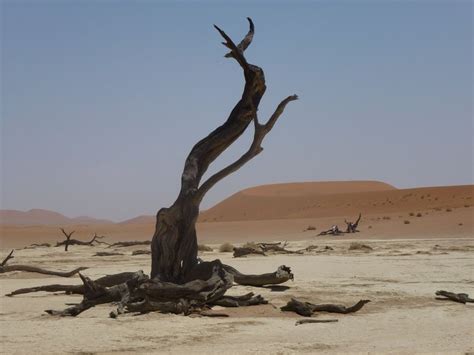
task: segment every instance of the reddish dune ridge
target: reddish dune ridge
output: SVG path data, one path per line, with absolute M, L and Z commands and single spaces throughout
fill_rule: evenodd
M 360 212 L 364 214 L 371 214 L 404 212 L 439 208 L 460 207 L 472 204 L 473 185 L 417 188 L 409 189 L 397 189 L 390 185 L 381 182 L 371 181 L 350 181 L 346 182 L 321 182 L 280 184 L 260 186 L 244 190 L 233 195 L 208 210 L 201 213 L 200 222 L 283 219 L 314 218 L 336 216 L 356 215 Z

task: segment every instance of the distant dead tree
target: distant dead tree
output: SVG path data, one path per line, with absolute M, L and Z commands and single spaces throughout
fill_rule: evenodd
M 99 236 L 95 233 L 93 237 L 90 241 L 82 241 L 75 239 L 71 239 L 72 234 L 76 232 L 74 231 L 70 232 L 72 233 L 68 233 L 62 228 L 60 228 L 60 229 L 66 238 L 64 241 L 58 242 L 57 241 L 56 247 L 58 247 L 64 245 L 65 247 L 65 251 L 68 251 L 68 247 L 71 245 L 83 245 L 92 246 L 95 244 L 93 243 L 111 245 L 108 243 L 99 240 L 105 238 L 105 236 Z
M 361 219 L 361 213 L 359 213 L 358 220 L 357 218 L 356 222 L 349 222 L 346 220 L 344 220 L 347 226 L 345 233 L 354 233 L 358 232 L 357 228 L 359 223 Z

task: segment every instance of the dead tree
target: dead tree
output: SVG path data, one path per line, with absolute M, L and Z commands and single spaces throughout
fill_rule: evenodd
M 90 241 L 82 241 L 75 239 L 71 239 L 72 234 L 76 231 L 74 231 L 70 233 L 67 233 L 63 228 L 59 228 L 65 236 L 66 240 L 59 242 L 57 242 L 56 247 L 58 247 L 64 245 L 65 247 L 65 251 L 68 251 L 68 247 L 71 245 L 77 245 L 92 246 L 95 244 L 93 243 L 111 245 L 108 243 L 99 240 L 105 238 L 105 236 L 99 236 L 95 233 L 93 237 Z
M 360 213 L 356 222 L 349 222 L 346 220 L 343 221 L 345 222 L 347 227 L 345 233 L 354 233 L 359 232 L 357 229 L 359 223 L 361 219 L 361 213 Z
M 65 250 L 67 253 L 70 240 L 71 236 L 76 232 L 74 231 L 68 233 L 62 228 L 60 228 L 60 229 L 66 238 L 66 240 L 62 242 L 58 242 L 56 246 L 57 247 L 63 245 L 65 246 Z
M 253 40 L 254 26 L 252 21 L 249 17 L 250 29 L 239 45 L 235 45 L 228 35 L 215 25 L 217 30 L 224 39 L 223 44 L 231 50 L 226 57 L 235 59 L 243 71 L 245 84 L 242 96 L 225 122 L 200 141 L 193 147 L 186 160 L 181 178 L 181 188 L 177 198 L 170 207 L 160 209 L 157 214 L 155 230 L 151 244 L 151 255 L 152 261 L 151 278 L 143 274 L 127 275 L 127 280 L 120 279 L 116 283 L 105 285 L 81 275 L 83 283 L 82 288 L 75 287 L 74 291 L 82 291 L 83 299 L 81 303 L 61 311 L 47 310 L 48 314 L 64 316 L 75 316 L 95 305 L 113 302 L 119 305 L 117 309 L 109 315 L 114 318 L 124 312 L 135 312 L 144 313 L 154 311 L 189 314 L 197 312 L 206 316 L 209 307 L 218 303 L 222 305 L 253 305 L 267 303 L 261 296 L 247 295 L 236 298 L 224 297 L 225 292 L 235 283 L 258 286 L 285 282 L 293 278 L 291 271 L 287 266 L 280 266 L 276 272 L 260 275 L 245 275 L 217 260 L 210 262 L 203 262 L 198 259 L 198 248 L 195 225 L 198 217 L 200 204 L 204 196 L 214 185 L 227 176 L 236 171 L 262 151 L 262 143 L 265 137 L 272 129 L 288 103 L 297 99 L 296 95 L 289 96 L 282 101 L 266 123 L 260 123 L 257 117 L 258 106 L 266 90 L 264 73 L 260 67 L 248 63 L 243 53 Z M 240 158 L 202 182 L 202 178 L 211 163 L 233 143 L 240 137 L 252 122 L 254 127 L 253 140 L 249 148 Z M 57 290 L 61 287 L 52 287 L 24 290 L 20 293 Z M 20 294 L 19 289 L 11 294 Z
M 152 264 L 151 277 L 171 282 L 181 283 L 197 264 L 197 242 L 195 225 L 199 212 L 200 203 L 205 195 L 216 183 L 237 170 L 264 150 L 261 145 L 265 136 L 269 133 L 289 102 L 296 100 L 297 96 L 293 95 L 286 98 L 279 104 L 276 110 L 267 122 L 263 124 L 258 121 L 257 114 L 258 107 L 266 89 L 264 73 L 260 67 L 248 63 L 243 53 L 251 43 L 254 35 L 254 26 L 252 21 L 249 17 L 250 30 L 240 44 L 236 46 L 230 37 L 218 27 L 214 26 L 224 39 L 223 44 L 231 51 L 225 56 L 235 60 L 243 70 L 245 84 L 242 97 L 233 109 L 225 123 L 213 131 L 194 146 L 186 159 L 181 179 L 181 188 L 177 199 L 170 207 L 160 209 L 157 214 L 155 231 L 152 241 Z M 254 137 L 249 149 L 238 159 L 203 182 L 201 180 L 211 163 L 233 143 L 240 137 L 252 122 L 254 126 Z
M 49 270 L 34 266 L 17 264 L 11 265 L 7 265 L 7 263 L 10 259 L 14 258 L 13 254 L 14 250 L 13 249 L 5 259 L 4 259 L 0 265 L 0 273 L 10 272 L 15 271 L 22 271 L 29 272 L 38 273 L 63 277 L 70 277 L 78 273 L 83 270 L 88 269 L 88 267 L 80 267 L 75 269 L 71 271 L 64 272 L 60 271 Z

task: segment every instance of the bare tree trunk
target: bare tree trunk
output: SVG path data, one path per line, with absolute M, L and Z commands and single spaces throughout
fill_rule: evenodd
M 243 70 L 245 81 L 244 91 L 240 100 L 232 110 L 226 122 L 212 132 L 194 146 L 186 159 L 181 179 L 181 190 L 175 202 L 170 207 L 160 209 L 157 214 L 155 231 L 152 241 L 152 264 L 151 277 L 166 281 L 182 283 L 186 276 L 197 264 L 197 243 L 195 226 L 199 212 L 200 204 L 204 196 L 217 182 L 237 170 L 263 150 L 261 144 L 265 136 L 271 129 L 283 111 L 287 103 L 297 99 L 296 95 L 290 96 L 281 102 L 274 113 L 266 124 L 259 124 L 257 116 L 257 112 L 260 101 L 266 90 L 265 80 L 263 71 L 260 67 L 248 63 L 243 53 L 252 41 L 254 33 L 254 25 L 249 17 L 250 29 L 248 33 L 238 46 L 219 28 L 214 26 L 225 40 L 224 45 L 230 49 L 226 57 L 235 59 Z M 201 179 L 211 163 L 237 139 L 242 135 L 253 120 L 255 129 L 254 138 L 249 150 L 236 161 L 212 176 L 206 181 L 201 184 Z

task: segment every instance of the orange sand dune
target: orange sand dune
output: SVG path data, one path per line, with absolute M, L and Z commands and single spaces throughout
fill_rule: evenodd
M 292 184 L 270 185 L 245 190 L 235 194 L 200 215 L 200 221 L 204 222 L 285 219 L 314 218 L 337 216 L 354 216 L 359 213 L 370 214 L 404 212 L 416 212 L 431 209 L 453 208 L 472 204 L 474 185 L 404 189 L 397 190 L 390 186 L 382 183 L 368 183 L 364 185 L 357 182 L 352 185 L 348 183 L 328 183 L 330 187 L 327 193 L 314 187 L 319 184 L 295 184 L 295 190 L 290 189 Z M 362 187 L 366 186 L 366 190 L 357 190 L 354 186 Z

